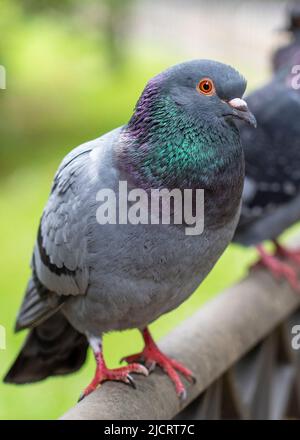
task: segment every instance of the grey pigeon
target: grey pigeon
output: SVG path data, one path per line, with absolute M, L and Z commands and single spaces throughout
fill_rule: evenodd
M 293 86 L 295 78 L 289 67 L 281 70 L 268 84 L 251 94 L 247 99 L 249 107 L 257 119 L 258 127 L 256 131 L 250 131 L 245 126 L 241 126 L 241 138 L 245 153 L 246 169 L 246 174 L 241 217 L 235 234 L 234 241 L 247 246 L 256 245 L 261 257 L 261 263 L 268 267 L 275 276 L 287 278 L 293 288 L 299 290 L 299 285 L 296 272 L 293 263 L 300 264 L 300 251 L 290 251 L 279 244 L 278 239 L 281 233 L 300 219 L 300 91 Z M 275 256 L 267 252 L 262 245 L 264 240 L 272 240 L 275 245 Z M 286 257 L 288 261 L 281 261 L 282 257 Z
M 207 60 L 197 60 L 177 65 L 152 78 L 144 89 L 128 124 L 77 148 L 67 155 L 57 171 L 50 196 L 42 216 L 32 259 L 32 275 L 17 319 L 16 330 L 29 328 L 30 332 L 21 351 L 6 377 L 6 382 L 21 383 L 33 382 L 51 375 L 65 374 L 76 370 L 84 363 L 88 342 L 94 353 L 97 366 L 94 379 L 81 395 L 86 396 L 106 379 L 134 383 L 130 373 L 148 374 L 148 368 L 158 365 L 166 372 L 174 383 L 178 395 L 184 397 L 185 389 L 178 373 L 192 381 L 192 373 L 178 362 L 162 354 L 154 342 L 147 327 L 154 320 L 178 306 L 189 297 L 210 271 L 231 240 L 239 217 L 244 174 L 244 159 L 236 120 L 241 119 L 254 126 L 255 121 L 242 98 L 246 85 L 244 78 L 230 66 Z M 204 190 L 204 231 L 196 235 L 186 234 L 186 222 L 181 224 L 152 224 L 120 222 L 102 224 L 97 215 L 99 207 L 99 191 L 109 189 L 119 198 L 119 182 L 127 182 L 128 189 L 142 188 L 148 193 L 152 189 L 177 189 Z M 104 332 L 136 328 L 142 332 L 145 343 L 143 352 L 126 358 L 130 365 L 112 370 L 107 367 L 103 358 L 101 337 Z

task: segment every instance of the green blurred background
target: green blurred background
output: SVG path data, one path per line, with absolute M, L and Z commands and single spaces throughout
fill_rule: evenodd
M 0 324 L 6 328 L 6 350 L 0 350 L 0 377 L 2 377 L 18 352 L 25 334 L 13 335 L 14 321 L 29 274 L 29 262 L 39 220 L 56 169 L 65 154 L 80 143 L 96 137 L 126 122 L 132 113 L 136 101 L 147 80 L 152 76 L 169 65 L 191 58 L 214 58 L 234 65 L 248 78 L 249 90 L 264 82 L 269 75 L 270 53 L 287 37 L 275 31 L 284 22 L 284 1 L 232 1 L 110 0 L 22 0 L 0 0 L 0 65 L 5 66 L 7 81 L 6 90 L 0 90 L 0 244 Z M 82 370 L 73 375 L 47 380 L 41 383 L 17 387 L 0 383 L 0 419 L 55 419 L 75 403 L 80 392 L 90 380 L 94 370 L 94 361 L 89 354 L 89 360 Z M 177 310 L 158 320 L 152 327 L 155 338 L 160 338 L 212 297 L 244 275 L 247 264 L 255 259 L 255 253 L 231 246 L 226 252 L 208 278 L 191 298 Z M 117 366 L 120 358 L 141 348 L 141 339 L 136 331 L 105 335 L 104 346 L 109 366 Z

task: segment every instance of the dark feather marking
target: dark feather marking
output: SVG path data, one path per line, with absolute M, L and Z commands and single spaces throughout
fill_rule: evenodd
M 51 263 L 50 259 L 46 252 L 45 248 L 43 246 L 42 234 L 41 229 L 41 224 L 40 224 L 38 232 L 37 242 L 40 255 L 42 261 L 45 266 L 53 273 L 54 273 L 59 276 L 62 275 L 67 275 L 73 277 L 76 275 L 76 270 L 71 270 L 65 267 L 64 265 L 60 268 L 55 265 L 55 264 Z
M 66 298 L 60 297 L 51 292 L 41 283 L 36 274 L 35 267 L 35 262 L 33 257 L 32 264 L 32 277 L 29 281 L 25 295 L 15 326 L 15 331 L 17 332 L 26 328 L 31 328 L 35 327 L 46 320 L 61 308 L 66 300 Z

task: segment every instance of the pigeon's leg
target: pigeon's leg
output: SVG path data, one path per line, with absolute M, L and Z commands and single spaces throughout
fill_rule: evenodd
M 185 376 L 187 380 L 193 383 L 195 382 L 192 372 L 176 360 L 169 358 L 161 352 L 155 343 L 148 329 L 147 328 L 142 331 L 142 333 L 145 344 L 143 351 L 137 354 L 126 357 L 123 360 L 127 361 L 130 364 L 139 360 L 144 362 L 149 371 L 152 371 L 156 365 L 160 366 L 171 379 L 175 386 L 176 392 L 179 397 L 183 399 L 186 397 L 186 391 L 184 386 L 178 374 L 178 372 Z
M 262 245 L 257 245 L 256 248 L 260 256 L 260 260 L 258 261 L 257 265 L 266 267 L 273 275 L 276 279 L 283 278 L 287 280 L 293 290 L 300 291 L 300 286 L 297 275 L 296 271 L 286 263 L 282 261 L 277 257 L 267 252 Z
M 298 265 L 300 265 L 300 252 L 298 249 L 296 250 L 289 249 L 286 247 L 282 245 L 276 240 L 272 241 L 274 242 L 276 251 L 276 255 L 277 255 L 291 261 Z
M 148 371 L 143 365 L 136 363 L 131 364 L 127 366 L 114 369 L 109 369 L 106 365 L 103 355 L 102 350 L 102 342 L 101 338 L 96 338 L 92 336 L 88 336 L 88 340 L 93 351 L 95 357 L 96 363 L 96 370 L 95 375 L 92 381 L 85 389 L 81 395 L 79 401 L 94 391 L 101 384 L 106 381 L 118 381 L 126 383 L 132 385 L 135 389 L 135 384 L 133 379 L 130 374 L 135 373 L 142 374 L 146 376 L 148 375 Z

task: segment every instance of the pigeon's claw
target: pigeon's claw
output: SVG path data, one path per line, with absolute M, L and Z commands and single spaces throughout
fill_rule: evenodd
M 120 359 L 120 362 L 126 362 L 130 364 L 134 362 L 139 362 L 143 363 L 144 361 L 143 356 L 143 352 L 141 352 L 139 353 L 127 356 L 124 357 Z
M 276 255 L 272 255 L 265 251 L 263 247 L 259 245 L 257 249 L 260 255 L 260 259 L 256 265 L 259 266 L 263 266 L 269 270 L 276 279 L 284 278 L 290 285 L 293 290 L 300 292 L 300 285 L 297 274 L 296 270 L 285 262 L 280 260 Z
M 193 374 L 191 370 L 188 369 L 183 365 L 179 362 L 173 359 L 170 359 L 173 368 L 174 368 L 184 376 L 190 383 L 194 384 L 196 383 L 196 379 Z
M 105 381 L 117 381 L 125 383 L 132 386 L 134 388 L 136 388 L 135 382 L 130 373 L 135 373 L 145 375 L 143 376 L 148 376 L 148 370 L 142 365 L 137 363 L 133 363 L 124 367 L 113 369 L 107 368 L 103 361 L 102 355 L 99 353 L 99 359 L 96 358 L 97 364 L 96 372 L 92 382 L 88 385 L 80 396 L 79 401 L 91 393 L 97 388 Z
M 177 394 L 180 399 L 186 399 L 186 391 L 178 373 L 181 373 L 189 382 L 194 383 L 195 379 L 191 371 L 176 360 L 169 358 L 161 352 L 153 340 L 147 328 L 143 333 L 144 338 L 145 342 L 145 347 L 143 351 L 137 354 L 132 355 L 127 357 L 123 359 L 129 363 L 134 362 L 138 360 L 142 360 L 145 364 L 149 371 L 152 371 L 157 364 L 166 373 L 174 384 Z

